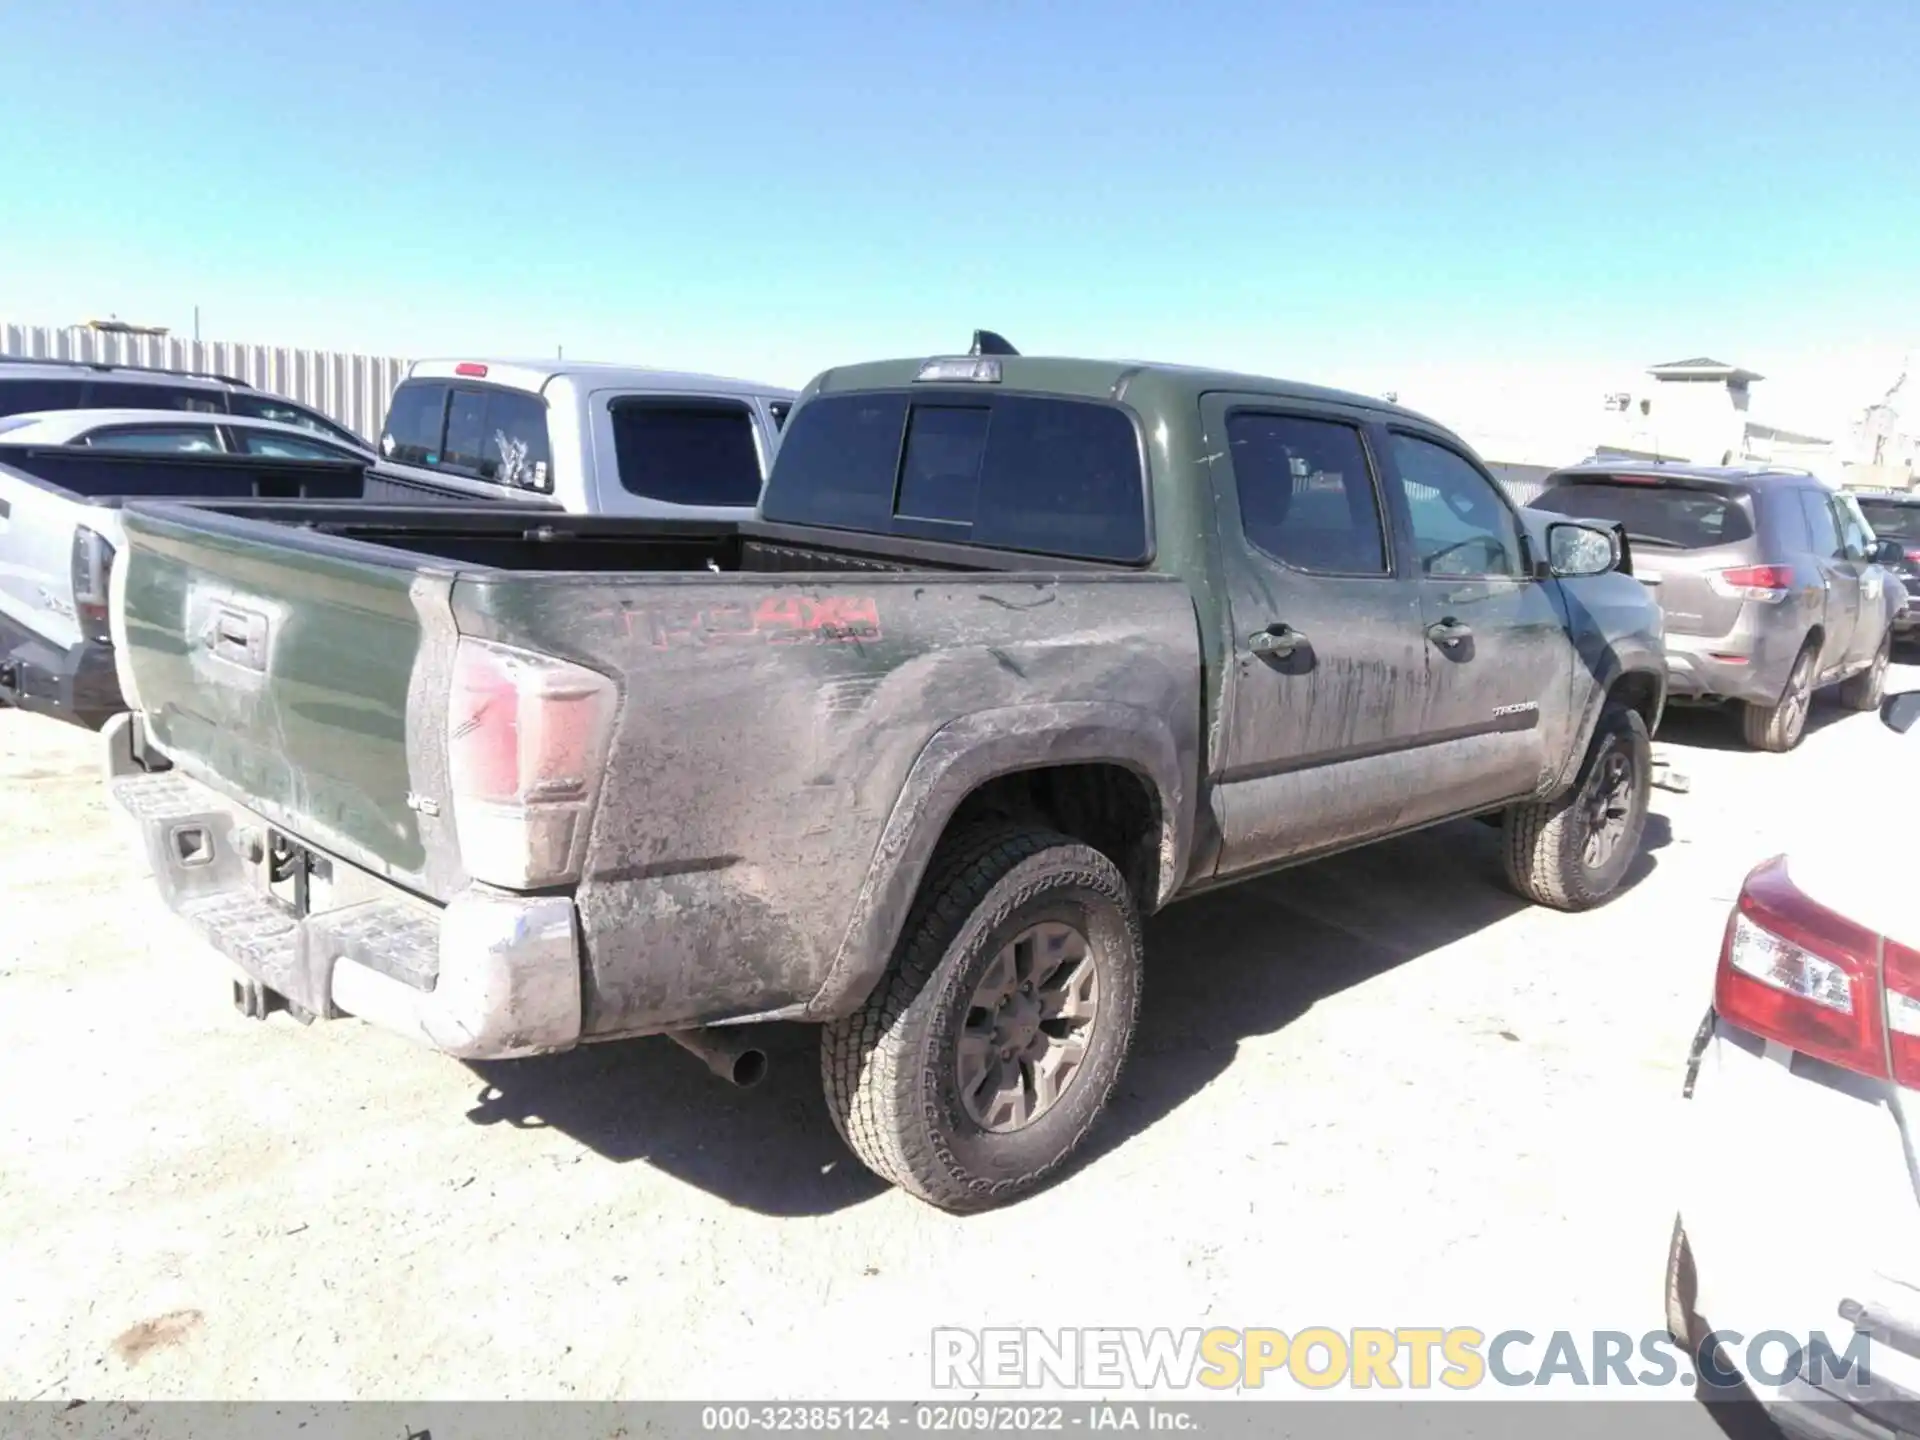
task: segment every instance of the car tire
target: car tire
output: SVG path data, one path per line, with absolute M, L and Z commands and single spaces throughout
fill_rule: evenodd
M 1864 712 L 1878 709 L 1884 696 L 1886 676 L 1892 653 L 1892 638 L 1889 634 L 1883 640 L 1868 668 L 1849 678 L 1837 688 L 1837 697 L 1843 705 L 1852 710 Z
M 1614 893 L 1639 852 L 1650 796 L 1652 764 L 1650 739 L 1643 716 L 1628 706 L 1609 702 L 1603 710 L 1579 776 L 1566 793 L 1552 800 L 1511 806 L 1506 810 L 1503 839 L 1504 864 L 1511 887 L 1530 902 L 1565 911 L 1583 910 L 1602 903 Z
M 858 1011 L 823 1028 L 822 1079 L 835 1126 L 854 1153 L 876 1174 L 937 1207 L 958 1212 L 985 1210 L 1028 1194 L 1059 1172 L 1104 1110 L 1133 1041 L 1141 992 L 1143 939 L 1136 904 L 1114 863 L 1092 848 L 1058 833 L 1000 825 L 968 831 L 941 844 L 931 863 L 886 973 Z M 995 987 L 1024 967 L 1032 979 L 1004 991 Z M 1055 1069 L 1043 1072 L 1036 1052 L 1054 1056 Z M 1060 960 L 1078 944 L 1078 959 Z
M 1817 661 L 1817 646 L 1810 640 L 1796 657 L 1779 700 L 1769 705 L 1746 702 L 1741 715 L 1743 738 L 1751 748 L 1782 754 L 1794 749 L 1803 737 L 1814 690 L 1814 671 Z

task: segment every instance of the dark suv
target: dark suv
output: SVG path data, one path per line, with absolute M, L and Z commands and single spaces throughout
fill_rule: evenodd
M 1911 642 L 1920 630 L 1920 492 L 1859 490 L 1850 493 L 1879 539 L 1897 542 L 1901 551 L 1900 559 L 1887 563 L 1900 577 L 1909 598 L 1906 606 L 1894 619 L 1895 642 Z
M 1804 472 L 1641 463 L 1592 462 L 1552 474 L 1532 508 L 1574 517 L 1621 522 L 1634 550 L 1633 572 L 1656 594 L 1663 610 L 1670 697 L 1677 702 L 1739 702 L 1745 739 L 1756 748 L 1783 752 L 1800 743 L 1813 691 L 1837 683 L 1842 703 L 1862 711 L 1876 707 L 1881 696 L 1895 616 L 1904 608 L 1904 592 L 1886 567 L 1905 560 L 1901 543 L 1878 540 L 1853 500 Z

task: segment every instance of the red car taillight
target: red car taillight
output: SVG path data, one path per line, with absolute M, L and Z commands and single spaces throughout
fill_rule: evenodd
M 1709 584 L 1717 592 L 1730 598 L 1750 599 L 1773 603 L 1785 599 L 1795 585 L 1793 567 L 1784 565 L 1756 565 L 1709 572 Z
M 1766 1039 L 1864 1075 L 1883 1078 L 1889 1075 L 1879 956 L 1881 937 L 1811 900 L 1791 883 L 1784 857 L 1765 862 L 1748 876 L 1726 931 L 1715 987 L 1715 1009 L 1727 1020 Z
M 592 809 L 600 790 L 617 699 L 614 681 L 585 667 L 483 641 L 462 637 L 456 651 L 449 704 L 448 739 L 453 816 L 464 868 L 471 877 L 506 888 L 527 889 L 567 883 L 577 879 Z

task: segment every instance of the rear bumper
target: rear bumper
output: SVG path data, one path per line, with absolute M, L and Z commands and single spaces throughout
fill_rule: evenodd
M 573 900 L 564 896 L 521 896 L 474 885 L 441 907 L 329 856 L 305 917 L 266 889 L 263 854 L 271 828 L 264 819 L 177 770 L 152 773 L 141 764 L 137 716 L 122 713 L 105 726 L 107 784 L 169 906 L 250 980 L 319 1018 L 353 1015 L 462 1058 L 504 1058 L 571 1048 L 581 1033 L 581 967 Z
M 97 642 L 83 642 L 67 648 L 51 643 L 4 614 L 0 614 L 0 700 L 26 711 L 51 715 L 93 728 L 99 728 L 109 716 L 126 709 L 115 671 L 111 646 Z
M 1685 699 L 1729 699 L 1772 705 L 1779 700 L 1803 638 L 1800 634 L 1742 633 L 1737 630 L 1729 636 L 1713 637 L 1667 634 L 1665 640 L 1669 696 Z
M 1692 1074 L 1680 1179 L 1682 1221 L 1694 1279 L 1695 1342 L 1709 1332 L 1720 1338 L 1718 1361 L 1791 1437 L 1920 1437 L 1920 1332 L 1913 1288 L 1897 1279 L 1907 1265 L 1904 1241 L 1913 1203 L 1891 1086 L 1808 1061 L 1708 1017 Z M 1894 1321 L 1903 1338 L 1880 1328 L 1857 1334 L 1850 1303 Z M 1844 1197 L 1848 1216 L 1844 1225 L 1799 1224 L 1823 1215 L 1835 1196 Z M 1832 1355 L 1862 1362 L 1840 1374 Z M 1827 1359 L 1816 1358 L 1815 1336 L 1822 1337 Z M 1790 1163 L 1782 1160 L 1782 1144 L 1793 1147 Z

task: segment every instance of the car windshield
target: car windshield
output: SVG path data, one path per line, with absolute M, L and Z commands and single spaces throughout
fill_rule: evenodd
M 1531 503 L 1531 508 L 1579 518 L 1613 521 L 1624 525 L 1632 541 L 1682 549 L 1705 549 L 1749 539 L 1754 531 L 1742 497 L 1656 482 L 1628 482 L 1611 479 L 1578 479 L 1554 484 Z
M 1860 508 L 1877 536 L 1907 542 L 1920 540 L 1920 504 L 1910 504 L 1861 500 Z

